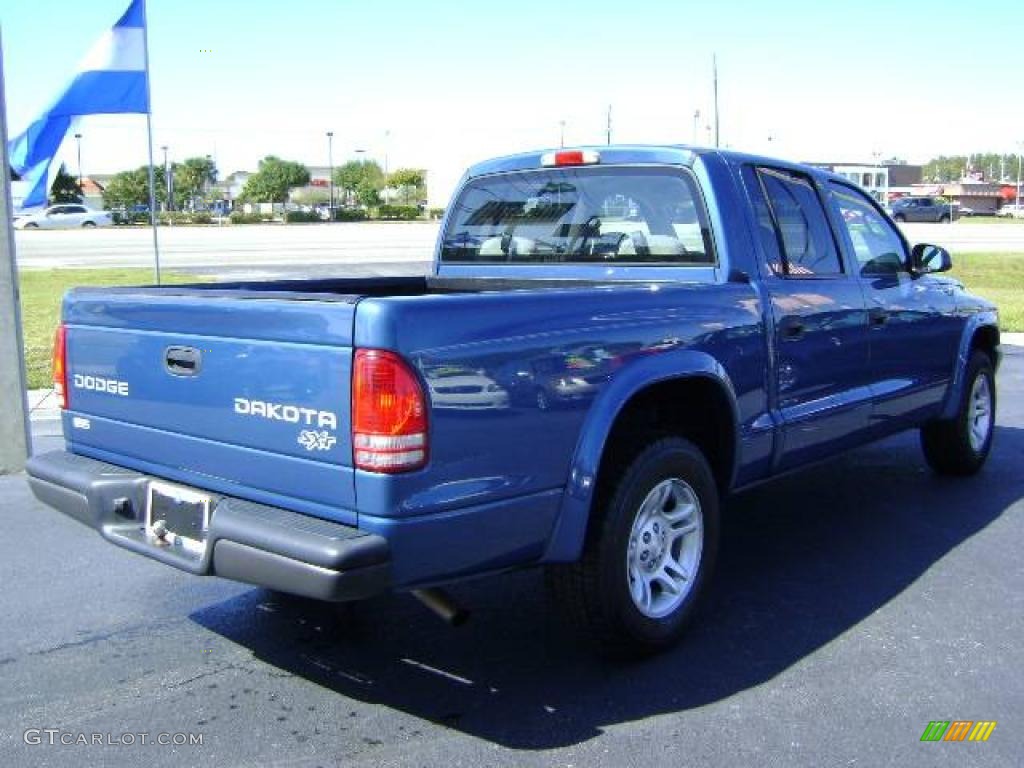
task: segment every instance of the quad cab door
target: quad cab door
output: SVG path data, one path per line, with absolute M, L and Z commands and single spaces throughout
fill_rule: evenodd
M 863 295 L 858 280 L 846 270 L 823 202 L 822 191 L 810 176 L 794 170 L 749 166 L 743 171 L 745 185 L 753 202 L 762 255 L 761 273 L 769 295 L 772 323 L 771 338 L 775 363 L 769 381 L 783 429 L 781 445 L 776 452 L 775 470 L 785 470 L 832 454 L 863 441 L 871 409 L 867 317 Z
M 953 375 L 964 321 L 956 313 L 957 282 L 941 276 L 911 273 L 907 244 L 897 229 L 862 191 L 851 185 L 833 181 L 829 183 L 833 215 L 864 293 L 869 315 L 871 370 L 874 405 L 871 419 L 873 432 L 889 433 L 924 420 L 938 411 Z

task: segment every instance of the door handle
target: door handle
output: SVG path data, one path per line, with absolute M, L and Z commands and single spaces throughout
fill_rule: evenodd
M 801 317 L 792 315 L 784 318 L 780 321 L 779 327 L 781 335 L 784 341 L 795 341 L 800 339 L 805 335 L 806 327 Z
M 871 307 L 868 311 L 869 324 L 873 327 L 880 327 L 886 324 L 889 318 L 889 313 L 885 308 L 877 307 Z
M 177 376 L 194 376 L 198 374 L 201 368 L 202 358 L 199 350 L 189 347 L 170 347 L 165 350 L 164 364 L 168 373 Z

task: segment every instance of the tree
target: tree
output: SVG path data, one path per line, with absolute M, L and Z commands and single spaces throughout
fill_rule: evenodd
M 940 156 L 929 161 L 923 168 L 923 177 L 925 181 L 946 182 L 959 181 L 966 173 L 981 172 L 987 180 L 1008 181 L 1014 179 L 1017 160 L 1015 155 L 992 153 L 979 153 L 971 155 Z
M 375 184 L 368 181 L 363 181 L 358 186 L 355 193 L 356 200 L 362 206 L 369 208 L 375 207 L 381 203 L 380 188 Z
M 392 172 L 388 178 L 388 186 L 398 190 L 403 202 L 408 204 L 412 195 L 415 194 L 417 201 L 425 196 L 426 171 L 421 169 L 403 168 Z
M 76 179 L 67 172 L 64 164 L 61 164 L 50 190 L 51 201 L 53 204 L 70 203 L 78 203 L 82 202 L 82 191 Z
M 109 209 L 124 208 L 140 205 L 148 207 L 150 202 L 149 191 L 149 166 L 142 166 L 133 170 L 120 172 L 110 179 L 103 192 L 104 206 Z M 155 197 L 158 204 L 166 203 L 166 176 L 164 167 L 157 164 L 154 168 Z M 184 197 L 177 188 L 174 193 L 179 210 Z M 176 172 L 176 167 L 172 167 L 172 172 Z
M 150 201 L 149 192 L 149 166 L 142 166 L 134 170 L 120 172 L 110 179 L 103 193 L 104 206 L 110 209 L 123 207 L 128 208 L 138 205 L 148 206 Z M 157 165 L 154 169 L 156 201 L 162 204 L 166 199 L 166 188 L 164 168 Z
M 136 170 L 120 172 L 111 178 L 104 189 L 103 198 L 104 206 L 109 209 L 122 208 L 129 208 L 135 205 L 149 204 L 148 181 L 148 169 L 144 167 Z
M 193 200 L 198 197 L 202 198 L 211 185 L 217 181 L 217 170 L 211 158 L 207 157 L 193 157 L 185 159 L 182 163 L 173 165 L 173 170 L 176 207 L 181 207 L 180 203 L 186 201 Z
M 335 169 L 333 180 L 335 185 L 342 193 L 342 199 L 354 198 L 364 205 L 369 205 L 377 203 L 364 203 L 361 198 L 370 199 L 377 199 L 376 194 L 385 186 L 385 176 L 383 170 L 375 161 L 369 160 L 362 161 L 351 161 Z
M 254 202 L 287 202 L 289 192 L 292 188 L 308 184 L 310 177 L 308 169 L 300 163 L 282 160 L 274 156 L 268 156 L 260 161 L 258 171 L 248 178 L 241 195 L 241 199 Z
M 317 187 L 307 187 L 302 189 L 297 190 L 290 195 L 292 201 L 301 205 L 309 205 L 311 206 L 329 203 L 329 190 Z

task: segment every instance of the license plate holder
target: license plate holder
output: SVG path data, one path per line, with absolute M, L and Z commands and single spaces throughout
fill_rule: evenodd
M 145 527 L 147 536 L 158 545 L 179 547 L 200 556 L 205 550 L 213 498 L 208 494 L 185 487 L 159 481 L 151 481 L 148 486 Z

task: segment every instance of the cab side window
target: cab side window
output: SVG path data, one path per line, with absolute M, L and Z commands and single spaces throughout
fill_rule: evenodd
M 778 240 L 781 263 L 770 263 L 771 268 L 778 274 L 787 277 L 807 277 L 842 275 L 842 263 L 825 212 L 811 179 L 802 173 L 764 168 L 758 168 L 757 173 L 773 229 Z
M 837 205 L 839 213 L 862 275 L 893 275 L 904 271 L 906 258 L 903 241 L 894 228 L 859 191 L 835 182 L 830 182 L 830 188 Z

